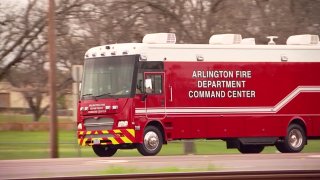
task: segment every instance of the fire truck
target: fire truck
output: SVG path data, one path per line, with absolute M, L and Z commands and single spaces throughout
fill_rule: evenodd
M 281 153 L 294 153 L 302 151 L 309 139 L 320 139 L 320 51 L 319 36 L 307 34 L 290 36 L 285 45 L 276 45 L 272 36 L 268 45 L 255 45 L 255 38 L 243 38 L 238 34 L 218 34 L 211 36 L 208 44 L 176 44 L 176 36 L 172 33 L 155 33 L 144 36 L 142 43 L 129 43 L 105 45 L 91 48 L 85 53 L 83 74 L 80 99 L 78 103 L 77 130 L 79 146 L 91 146 L 96 155 L 102 157 L 113 156 L 118 149 L 131 149 L 136 148 L 144 156 L 156 155 L 161 149 L 162 145 L 174 140 L 204 139 L 209 140 L 219 139 L 225 141 L 227 148 L 236 148 L 242 153 L 259 153 L 267 146 L 275 146 Z

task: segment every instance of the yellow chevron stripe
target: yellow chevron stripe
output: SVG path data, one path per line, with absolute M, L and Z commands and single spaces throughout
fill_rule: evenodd
M 112 141 L 112 144 L 120 144 L 114 139 L 116 138 L 109 137 L 111 138 L 107 138 Z
M 117 129 L 113 131 L 118 134 L 121 133 L 121 130 Z
M 133 129 L 127 129 L 128 132 L 134 137 L 135 137 L 135 130 Z
M 132 141 L 126 137 L 121 137 L 122 140 L 126 143 L 132 143 Z
M 112 132 L 116 134 L 122 134 L 122 131 L 126 131 L 130 133 L 134 138 L 135 136 L 135 130 L 133 129 L 127 129 L 123 130 L 118 129 L 114 130 L 105 130 L 101 132 L 104 134 L 110 134 L 110 132 Z M 100 134 L 96 131 L 79 131 L 79 135 L 84 135 L 84 134 L 88 135 L 93 134 Z M 121 137 L 121 138 L 124 143 L 133 143 L 133 141 L 127 137 L 125 136 Z M 78 144 L 81 146 L 86 146 L 86 142 L 88 139 L 89 138 L 84 138 L 81 145 L 80 142 L 81 144 L 81 139 L 78 139 Z M 114 138 L 112 137 L 107 138 L 110 140 L 112 144 L 116 145 L 120 143 Z M 94 143 L 90 143 L 89 146 L 92 146 L 93 144 Z M 106 143 L 101 143 L 101 145 L 104 145 L 108 143 Z M 103 138 L 99 138 L 100 141 L 104 139 Z
M 82 146 L 85 146 L 85 142 L 89 139 L 88 138 L 84 138 L 83 141 Z

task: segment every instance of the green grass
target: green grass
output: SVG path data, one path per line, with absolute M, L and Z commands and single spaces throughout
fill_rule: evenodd
M 49 158 L 49 133 L 43 131 L 39 132 L 35 131 L 30 132 L 14 131 L 1 131 L 0 134 L 1 139 L 0 144 L 0 159 L 20 159 Z M 60 131 L 58 136 L 59 142 L 59 157 L 79 157 L 80 154 L 82 158 L 83 157 L 96 157 L 91 148 L 92 147 L 81 147 L 79 152 L 79 147 L 76 143 L 76 136 L 75 132 L 67 131 Z M 226 149 L 225 142 L 218 140 L 211 141 L 201 140 L 196 140 L 195 143 L 196 154 L 239 154 L 238 150 L 234 149 Z M 158 156 L 176 155 L 183 155 L 183 143 L 180 141 L 171 141 L 168 145 L 164 145 Z M 320 140 L 309 140 L 307 145 L 303 151 L 304 152 L 320 152 Z M 120 150 L 114 155 L 120 157 L 133 156 L 141 156 L 134 148 L 133 150 Z M 263 153 L 275 153 L 277 148 L 273 147 L 266 147 Z
M 189 169 L 183 168 L 173 167 L 173 166 L 158 168 L 142 168 L 144 169 L 138 168 L 132 168 L 120 166 L 111 166 L 106 169 L 102 171 L 97 172 L 98 175 L 102 175 L 119 174 L 124 174 L 143 173 L 159 173 L 182 172 L 186 172 L 205 171 L 213 171 L 218 169 L 212 165 L 210 165 L 206 168 L 187 168 Z

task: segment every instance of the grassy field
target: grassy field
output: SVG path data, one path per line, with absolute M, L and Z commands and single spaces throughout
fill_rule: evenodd
M 49 158 L 49 132 L 43 131 L 1 131 L 0 134 L 1 139 L 0 144 L 0 159 L 19 159 L 42 158 Z M 96 157 L 91 148 L 92 147 L 79 147 L 77 144 L 76 131 L 59 131 L 59 157 Z M 234 149 L 226 149 L 225 142 L 218 140 L 213 141 L 199 140 L 195 141 L 196 154 L 239 154 L 238 150 Z M 184 154 L 183 142 L 179 141 L 173 141 L 166 145 L 164 145 L 161 151 L 158 155 L 162 156 L 167 155 L 180 155 Z M 32 122 L 32 115 L 27 115 L 5 114 L 0 114 L 0 123 L 13 122 Z M 320 152 L 320 140 L 310 140 L 305 148 L 303 152 Z M 134 149 L 132 150 L 119 150 L 115 156 L 142 156 Z M 266 147 L 263 153 L 273 153 L 277 152 L 275 147 Z M 59 122 L 71 122 L 71 117 L 58 117 Z M 44 122 L 48 121 L 47 116 L 42 116 L 40 122 Z
M 187 172 L 214 171 L 220 169 L 209 164 L 209 166 L 208 167 L 202 168 L 194 168 L 194 167 L 186 169 L 187 168 L 180 168 L 172 166 L 160 168 L 150 168 L 146 169 L 136 168 L 131 168 L 120 166 L 113 166 L 109 167 L 104 170 L 94 173 L 94 175 L 98 175 L 115 174 L 123 174 L 142 173 L 168 173 Z
M 0 146 L 0 159 L 19 159 L 42 158 L 49 158 L 49 145 L 48 141 L 49 137 L 49 132 L 33 132 L 11 131 L 2 131 L 0 134 L 1 139 Z M 91 148 L 92 147 L 79 147 L 76 143 L 76 137 L 75 132 L 67 131 L 59 131 L 59 157 L 96 157 Z M 196 154 L 239 154 L 238 150 L 234 149 L 226 149 L 225 142 L 217 140 L 214 141 L 199 140 L 195 141 L 196 147 Z M 164 145 L 159 155 L 161 156 L 168 155 L 183 155 L 183 143 L 180 141 L 172 141 L 168 145 Z M 310 140 L 308 145 L 305 148 L 303 152 L 320 152 L 320 140 Z M 134 148 L 133 150 L 119 150 L 115 156 L 141 156 Z M 273 147 L 266 147 L 263 153 L 275 153 L 276 149 Z

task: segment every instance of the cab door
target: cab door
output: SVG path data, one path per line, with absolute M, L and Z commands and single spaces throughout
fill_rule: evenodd
M 145 85 L 145 91 L 146 97 L 145 102 L 146 114 L 147 118 L 160 119 L 162 119 L 166 117 L 166 103 L 164 83 L 164 73 L 162 72 L 146 72 L 144 73 Z

